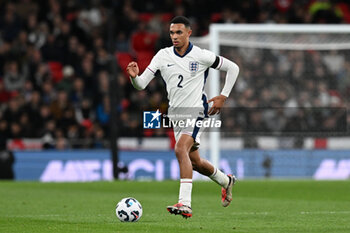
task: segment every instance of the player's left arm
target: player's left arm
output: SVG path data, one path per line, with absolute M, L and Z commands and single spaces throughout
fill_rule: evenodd
M 211 66 L 211 67 L 219 70 L 226 71 L 226 74 L 225 83 L 220 95 L 212 98 L 208 100 L 208 103 L 213 102 L 213 106 L 209 109 L 208 113 L 209 115 L 213 115 L 219 113 L 224 104 L 225 101 L 229 95 L 237 79 L 239 72 L 239 68 L 237 64 L 225 58 L 220 56 L 216 56 L 215 61 Z

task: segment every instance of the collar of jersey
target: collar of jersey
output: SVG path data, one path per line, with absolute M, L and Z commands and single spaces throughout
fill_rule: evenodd
M 178 53 L 176 52 L 175 47 L 173 48 L 175 55 L 176 55 L 182 58 L 183 57 L 187 55 L 192 49 L 193 48 L 193 44 L 190 42 L 189 41 L 189 45 L 186 51 L 182 56 Z

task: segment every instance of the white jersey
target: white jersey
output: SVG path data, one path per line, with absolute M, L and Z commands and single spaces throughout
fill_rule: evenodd
M 228 97 L 235 82 L 238 76 L 239 68 L 236 64 L 220 56 L 216 56 L 213 52 L 194 46 L 190 43 L 188 48 L 183 57 L 177 53 L 173 46 L 160 50 L 154 57 L 149 65 L 141 76 L 130 77 L 131 82 L 136 89 L 140 90 L 144 89 L 155 76 L 155 73 L 159 71 L 165 83 L 168 94 L 169 103 L 168 116 L 172 122 L 176 123 L 182 120 L 195 119 L 195 123 L 208 121 L 208 107 L 207 98 L 204 89 L 205 84 L 209 71 L 210 67 L 221 70 L 226 71 L 225 83 L 221 95 Z M 174 131 L 176 140 L 178 140 L 182 134 L 187 134 L 192 136 L 198 144 L 201 132 L 206 128 L 204 127 L 190 125 L 186 126 L 174 125 Z
M 190 43 L 189 47 L 183 56 L 178 54 L 173 46 L 162 49 L 155 55 L 147 69 L 154 74 L 159 71 L 165 82 L 169 101 L 169 107 L 172 108 L 192 107 L 208 109 L 207 98 L 204 90 L 204 86 L 208 75 L 209 69 L 212 66 L 216 59 L 216 55 L 212 52 L 195 46 Z

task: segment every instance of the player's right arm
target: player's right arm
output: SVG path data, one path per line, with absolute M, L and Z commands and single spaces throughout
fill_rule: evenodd
M 151 62 L 142 74 L 139 77 L 139 68 L 137 63 L 133 61 L 129 63 L 126 69 L 129 75 L 132 84 L 136 89 L 140 90 L 145 89 L 145 88 L 154 77 L 157 70 L 159 70 L 160 65 L 159 64 L 161 49 L 153 58 Z
M 143 90 L 154 77 L 154 73 L 151 72 L 148 68 L 143 72 L 141 76 L 138 76 L 139 72 L 139 68 L 136 62 L 135 63 L 134 61 L 129 63 L 126 69 L 129 75 L 132 85 L 138 90 Z

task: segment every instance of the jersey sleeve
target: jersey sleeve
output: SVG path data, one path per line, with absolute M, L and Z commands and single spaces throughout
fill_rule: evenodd
M 161 52 L 160 50 L 153 58 L 151 61 L 151 62 L 140 76 L 136 76 L 135 78 L 130 77 L 131 82 L 134 87 L 139 90 L 140 90 L 144 89 L 155 76 L 156 72 L 160 69 L 160 64 L 161 58 L 160 60 Z
M 162 60 L 161 58 L 163 53 L 161 49 L 152 59 L 150 63 L 147 68 L 150 71 L 154 74 L 160 69 L 161 65 L 161 60 Z
M 212 67 L 212 65 L 215 63 L 216 59 L 217 56 L 211 51 L 204 49 L 202 49 L 201 54 L 201 60 L 203 64 L 209 67 Z M 213 68 L 217 68 L 215 67 L 213 67 Z

